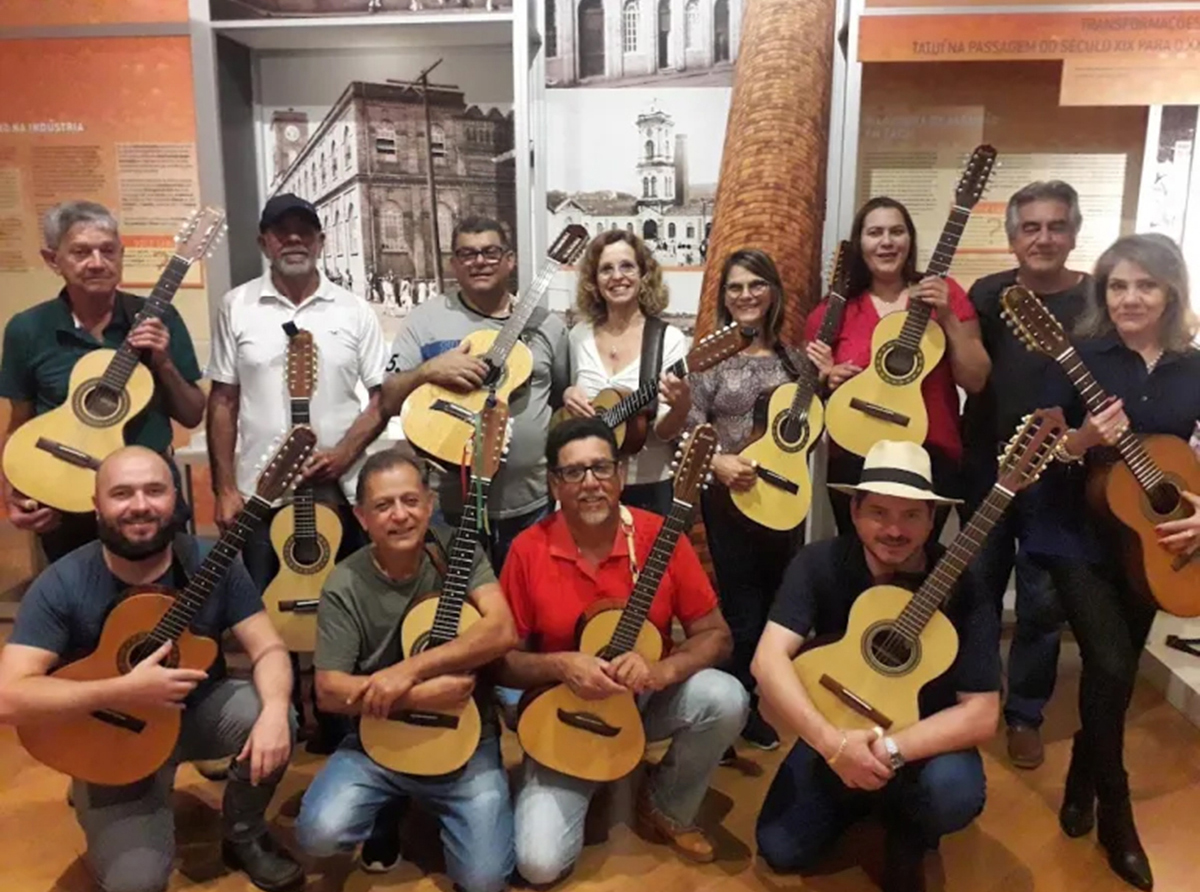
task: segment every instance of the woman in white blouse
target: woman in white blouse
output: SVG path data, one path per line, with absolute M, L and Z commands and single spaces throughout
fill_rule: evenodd
M 604 388 L 639 389 L 644 328 L 647 317 L 657 317 L 668 305 L 668 294 L 658 264 L 640 237 L 621 229 L 599 233 L 591 242 L 579 269 L 576 306 L 581 318 L 568 335 L 573 383 L 564 393 L 564 405 L 571 414 L 584 417 L 597 414 L 590 401 Z M 666 515 L 672 504 L 671 464 L 674 440 L 684 428 L 692 401 L 687 382 L 665 372 L 660 375 L 658 409 L 643 449 L 629 459 L 623 502 Z M 661 369 L 665 369 L 686 355 L 687 337 L 675 326 L 667 325 L 663 336 Z

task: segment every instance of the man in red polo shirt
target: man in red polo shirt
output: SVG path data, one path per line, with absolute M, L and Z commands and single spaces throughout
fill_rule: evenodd
M 562 683 L 584 699 L 600 699 L 628 691 L 638 695 L 648 740 L 672 740 L 668 753 L 647 776 L 638 797 L 637 823 L 644 836 L 668 842 L 681 856 L 700 863 L 714 860 L 713 844 L 693 822 L 715 768 L 744 725 L 749 701 L 739 681 L 714 668 L 728 657 L 733 643 L 710 583 L 688 539 L 677 543 L 648 616 L 670 647 L 661 661 L 651 664 L 632 651 L 610 661 L 577 651 L 576 628 L 587 607 L 600 600 L 626 601 L 633 590 L 635 569 L 643 566 L 664 520 L 658 515 L 618 504 L 626 476 L 612 431 L 597 417 L 566 421 L 549 432 L 546 449 L 550 492 L 561 508 L 515 538 L 502 572 L 501 585 L 511 605 L 521 644 L 504 658 L 503 683 L 523 689 Z M 584 818 L 596 784 L 553 771 L 526 758 L 514 812 L 518 871 L 532 884 L 551 883 L 568 872 L 582 849 Z M 672 620 L 678 618 L 687 639 L 670 648 Z

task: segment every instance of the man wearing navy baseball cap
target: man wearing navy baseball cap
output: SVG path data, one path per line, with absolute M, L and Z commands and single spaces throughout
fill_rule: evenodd
M 259 227 L 260 233 L 264 234 L 284 221 L 286 217 L 293 216 L 299 220 L 305 220 L 319 233 L 322 229 L 321 220 L 315 207 L 308 201 L 292 193 L 284 193 L 270 198 L 262 211 Z M 264 241 L 260 235 L 260 246 Z

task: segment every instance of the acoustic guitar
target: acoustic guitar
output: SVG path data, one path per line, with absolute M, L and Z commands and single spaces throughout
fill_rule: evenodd
M 316 436 L 309 427 L 295 428 L 261 473 L 255 493 L 220 538 L 180 593 L 158 586 L 138 586 L 128 591 L 107 616 L 97 648 L 88 656 L 52 671 L 52 677 L 77 681 L 110 680 L 126 673 L 169 641 L 173 650 L 162 665 L 206 671 L 218 654 L 218 642 L 192 633 L 188 628 L 243 547 L 251 531 L 270 513 L 272 502 L 283 495 L 315 448 Z M 83 715 L 19 726 L 16 733 L 25 749 L 41 763 L 87 783 L 115 786 L 131 784 L 156 772 L 174 752 L 180 731 L 182 710 L 165 706 L 99 709 Z
M 543 766 L 588 781 L 605 782 L 621 778 L 634 769 L 643 758 L 646 740 L 642 719 L 633 693 L 625 692 L 597 700 L 582 699 L 565 684 L 529 691 L 521 700 L 517 734 L 525 753 Z M 693 508 L 718 446 L 715 430 L 709 425 L 700 425 L 688 438 L 676 466 L 673 506 L 657 536 L 627 602 L 603 601 L 594 604 L 581 619 L 578 650 L 613 660 L 625 652 L 636 651 L 649 663 L 660 660 L 664 647 L 662 636 L 646 619 L 678 539 L 690 527 Z
M 263 593 L 264 606 L 289 651 L 299 653 L 314 652 L 316 640 L 316 615 L 323 586 L 334 566 L 334 559 L 341 544 L 343 530 L 339 514 L 330 506 L 316 502 L 312 483 L 303 483 L 295 488 L 291 504 L 283 506 L 271 522 L 269 533 L 272 546 L 279 560 L 280 570 Z M 288 334 L 287 375 L 292 426 L 307 426 L 310 422 L 310 399 L 316 385 L 317 350 L 311 333 L 289 322 L 284 327 Z
M 928 432 L 928 416 L 922 392 L 923 382 L 943 358 L 946 347 L 945 332 L 932 317 L 933 309 L 927 302 L 910 301 L 906 311 L 892 313 L 879 320 L 872 335 L 872 365 L 834 390 L 826 404 L 826 423 L 831 439 L 848 451 L 863 457 L 877 441 L 885 439 L 924 443 Z M 959 240 L 964 232 L 972 209 L 982 195 L 995 163 L 996 149 L 986 144 L 976 148 L 955 190 L 955 202 L 930 261 L 926 275 L 946 276 L 949 272 Z
M 470 494 L 465 501 L 462 519 L 450 542 L 442 591 L 423 598 L 411 607 L 401 623 L 401 644 L 405 658 L 451 641 L 478 621 L 481 615 L 469 599 L 468 587 L 474 564 L 478 524 L 486 510 L 487 499 L 492 479 L 502 464 L 510 432 L 507 405 L 493 397 L 483 407 L 479 443 L 472 443 Z M 481 719 L 474 697 L 457 707 L 435 711 L 402 710 L 387 719 L 361 718 L 359 734 L 364 750 L 375 762 L 399 773 L 421 776 L 441 776 L 456 771 L 468 762 L 478 747 L 481 731 Z
M 852 604 L 846 634 L 836 642 L 806 647 L 792 663 L 816 709 L 838 729 L 868 729 L 877 726 L 894 732 L 919 722 L 919 694 L 924 686 L 948 671 L 958 651 L 958 633 L 939 608 L 951 594 L 960 576 L 979 552 L 990 530 L 999 521 L 1016 493 L 1034 482 L 1053 457 L 1053 448 L 1067 430 L 1061 411 L 1057 408 L 1028 415 L 1000 458 L 997 483 L 915 593 L 893 585 L 876 585 L 862 593 Z
M 591 401 L 602 421 L 613 430 L 618 444 L 618 455 L 625 457 L 635 455 L 643 449 L 654 419 L 646 410 L 658 397 L 658 380 L 645 383 L 634 392 L 624 388 L 604 388 Z M 729 325 L 703 338 L 692 347 L 685 357 L 663 370 L 681 379 L 692 373 L 704 371 L 741 352 L 753 342 L 756 332 L 753 328 Z M 554 413 L 551 423 L 551 428 L 573 416 L 564 408 Z
M 494 392 L 502 401 L 508 402 L 511 394 L 527 382 L 532 372 L 533 358 L 529 348 L 518 339 L 551 284 L 554 275 L 562 266 L 572 264 L 582 253 L 588 241 L 587 229 L 574 223 L 564 228 L 550 248 L 546 262 L 499 332 L 483 330 L 474 332 L 461 342 L 469 345 L 471 355 L 480 357 L 488 369 L 482 387 L 468 393 L 463 393 L 433 384 L 424 384 L 414 390 L 405 401 L 401 414 L 402 426 L 406 438 L 413 446 L 432 458 L 451 466 L 463 464 L 465 447 L 475 428 L 475 421 L 489 394 Z
M 1122 460 L 1093 469 L 1087 484 L 1088 503 L 1094 510 L 1116 519 L 1123 528 L 1123 558 L 1133 588 L 1168 613 L 1184 617 L 1200 616 L 1200 551 L 1187 555 L 1173 554 L 1160 544 L 1155 525 L 1193 515 L 1195 509 L 1181 494 L 1183 490 L 1200 494 L 1200 462 L 1186 440 L 1168 435 L 1139 436 L 1128 430 L 1115 446 Z M 1001 296 L 1001 312 L 1027 347 L 1052 357 L 1061 365 L 1086 404 L 1089 413 L 1095 414 L 1105 407 L 1109 399 L 1084 364 L 1058 321 L 1032 292 L 1020 286 L 1009 287 Z
M 752 440 L 739 455 L 754 463 L 757 479 L 753 487 L 745 491 L 730 491 L 732 503 L 747 518 L 767 528 L 782 531 L 794 529 L 805 519 L 811 507 L 812 487 L 807 458 L 824 430 L 824 408 L 818 396 L 819 373 L 812 361 L 805 357 L 801 360 L 797 382 L 784 384 L 760 396 L 756 403 Z M 842 241 L 836 253 L 827 308 L 816 337 L 818 341 L 831 345 L 839 329 L 846 301 L 848 278 L 849 242 Z
M 140 362 L 140 352 L 130 347 L 127 339 L 118 350 L 96 349 L 79 358 L 70 375 L 68 396 L 62 405 L 26 422 L 9 436 L 3 455 L 3 470 L 13 489 L 46 506 L 73 513 L 91 513 L 96 471 L 106 457 L 125 445 L 124 427 L 147 407 L 154 392 L 154 378 L 148 367 Z M 135 325 L 145 319 L 161 318 L 192 264 L 208 254 L 224 232 L 224 211 L 206 207 L 190 216 L 176 237 L 177 247 L 135 320 Z

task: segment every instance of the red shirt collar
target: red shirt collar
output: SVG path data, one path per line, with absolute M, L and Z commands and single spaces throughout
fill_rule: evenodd
M 555 512 L 550 523 L 549 534 L 549 550 L 552 557 L 560 558 L 576 562 L 580 559 L 579 549 L 571 533 L 564 516 L 560 510 Z M 621 527 L 619 524 L 614 535 L 612 548 L 606 560 L 614 557 L 628 559 L 628 550 Z

